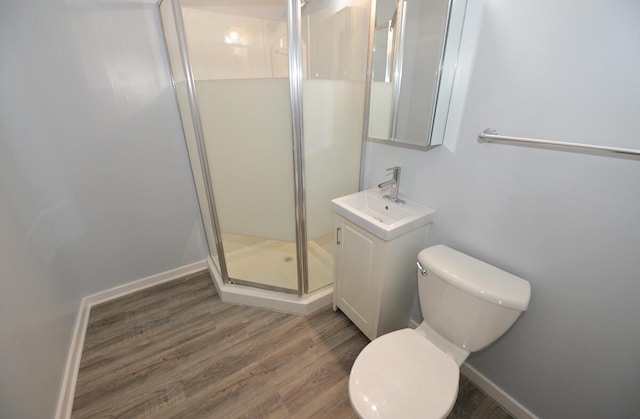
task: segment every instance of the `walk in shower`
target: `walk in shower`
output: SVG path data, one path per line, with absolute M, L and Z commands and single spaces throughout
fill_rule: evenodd
M 365 0 L 161 0 L 160 11 L 176 93 L 214 271 L 223 284 L 259 288 L 304 297 L 333 284 L 333 218 L 329 203 L 333 198 L 354 192 L 359 188 L 363 142 L 363 119 L 371 2 Z

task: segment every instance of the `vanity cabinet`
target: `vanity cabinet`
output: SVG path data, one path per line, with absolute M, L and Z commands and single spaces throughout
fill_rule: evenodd
M 384 241 L 341 216 L 335 213 L 334 217 L 335 231 L 335 277 L 334 310 L 338 308 L 371 340 L 385 333 L 408 327 L 414 303 L 417 298 L 417 281 L 416 264 L 418 252 L 425 247 L 429 224 L 419 227 L 389 241 Z

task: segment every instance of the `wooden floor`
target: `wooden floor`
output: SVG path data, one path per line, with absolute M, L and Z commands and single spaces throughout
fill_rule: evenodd
M 217 295 L 208 273 L 203 272 L 164 284 L 94 307 L 91 312 L 81 362 L 72 414 L 72 418 L 241 418 L 245 417 L 300 418 L 314 417 L 356 418 L 348 400 L 348 375 L 353 362 L 368 340 L 345 316 L 327 309 L 308 317 L 288 315 L 259 309 L 223 304 Z M 462 376 L 458 400 L 449 418 L 507 418 L 511 417 Z

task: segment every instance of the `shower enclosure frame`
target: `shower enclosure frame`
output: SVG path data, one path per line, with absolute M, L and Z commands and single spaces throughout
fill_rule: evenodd
M 182 10 L 181 0 L 159 0 L 156 4 L 162 22 L 161 6 L 165 2 L 171 3 L 180 55 L 180 63 L 184 72 L 188 100 L 195 137 L 199 164 L 203 175 L 204 191 L 209 214 L 199 205 L 203 222 L 207 216 L 211 221 L 218 264 L 213 263 L 212 241 L 205 226 L 205 235 L 209 257 L 209 268 L 217 270 L 224 284 L 236 284 L 303 297 L 309 294 L 308 249 L 307 238 L 305 166 L 302 83 L 304 79 L 302 49 L 302 0 L 287 0 L 287 18 L 289 87 L 291 111 L 293 164 L 295 228 L 298 290 L 294 290 L 232 278 L 228 274 L 221 229 L 216 208 L 211 173 L 207 156 L 194 76 L 188 50 Z M 361 147 L 359 189 L 363 188 L 364 162 L 368 133 L 368 113 L 365 111 Z M 370 77 L 371 48 L 369 48 L 365 78 L 368 84 Z M 372 16 L 369 23 L 368 44 L 371 47 L 374 21 Z M 172 84 L 177 98 L 174 70 L 169 66 Z M 365 88 L 364 107 L 368 109 L 370 92 Z M 333 282 L 311 293 L 315 294 L 332 287 Z M 171 57 L 165 33 L 165 45 L 167 57 Z M 372 1 L 370 11 L 375 10 L 375 1 Z M 195 178 L 195 172 L 192 165 L 192 172 Z

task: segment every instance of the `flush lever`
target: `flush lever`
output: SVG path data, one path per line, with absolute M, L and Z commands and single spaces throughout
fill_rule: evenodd
M 426 276 L 428 273 L 426 269 L 421 265 L 419 261 L 417 261 L 416 264 L 419 271 L 422 276 Z

